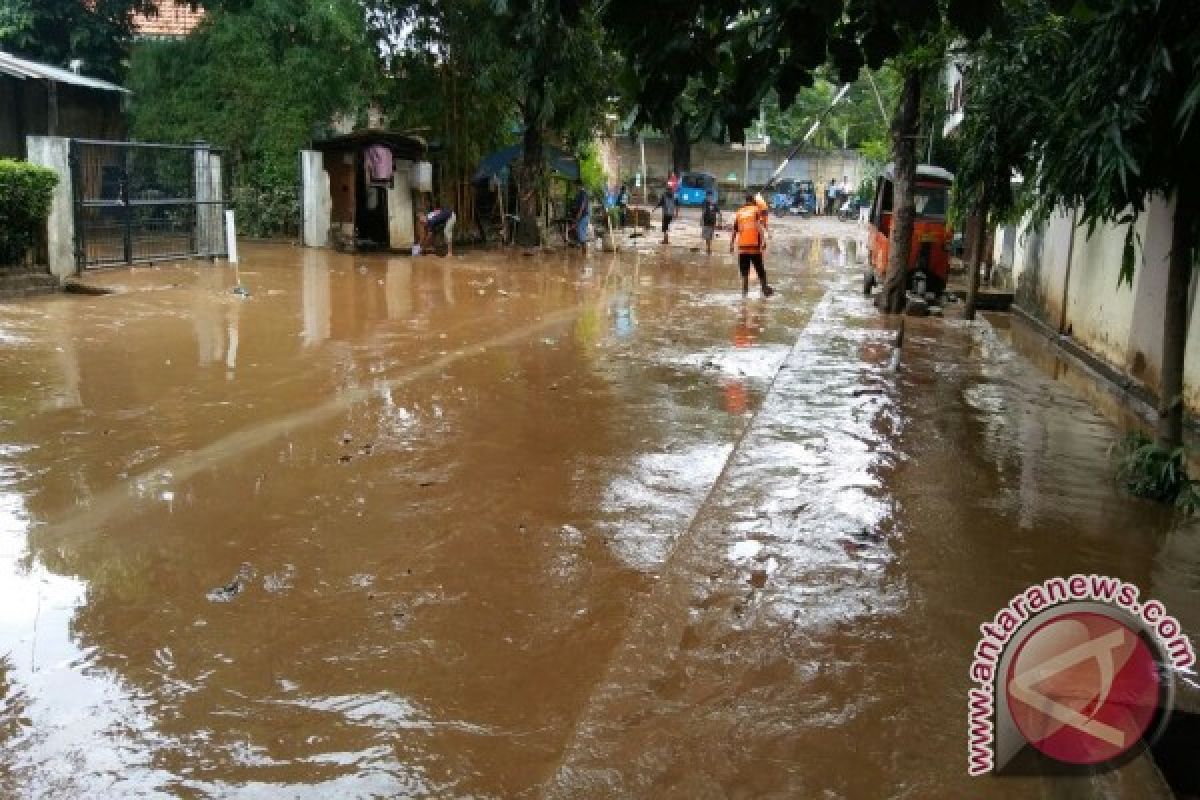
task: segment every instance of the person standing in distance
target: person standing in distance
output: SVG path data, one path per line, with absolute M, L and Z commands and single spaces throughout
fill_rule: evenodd
M 652 211 L 662 207 L 662 221 L 663 243 L 665 245 L 669 244 L 669 229 L 672 221 L 676 213 L 676 199 L 674 191 L 668 186 L 661 196 L 656 204 L 651 210 Z
M 716 228 L 721 224 L 722 214 L 712 191 L 708 191 L 702 209 L 702 237 L 705 243 L 707 256 L 712 254 L 712 243 Z
M 736 212 L 734 222 L 734 234 L 731 238 L 730 247 L 731 254 L 737 249 L 739 270 L 741 275 L 743 296 L 748 294 L 750 268 L 754 268 L 764 297 L 771 297 L 776 291 L 768 284 L 764 261 L 764 254 L 767 244 L 767 232 L 761 221 L 759 209 L 752 193 L 748 193 L 745 198 L 745 204 Z
M 575 185 L 577 192 L 573 202 L 572 224 L 575 228 L 577 240 L 584 254 L 587 254 L 588 241 L 590 230 L 590 197 L 581 180 L 577 180 Z

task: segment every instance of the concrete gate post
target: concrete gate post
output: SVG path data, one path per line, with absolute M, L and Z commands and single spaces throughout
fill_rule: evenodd
M 413 162 L 400 160 L 395 162 L 393 181 L 393 185 L 387 192 L 389 227 L 389 242 L 392 249 L 410 249 L 415 242 L 414 219 L 412 203 L 412 192 L 410 186 L 410 170 Z
M 300 152 L 302 185 L 301 212 L 301 223 L 302 245 L 309 247 L 327 247 L 329 243 L 331 216 L 331 202 L 329 176 L 324 168 L 322 151 L 304 150 Z
M 225 210 L 222 163 L 222 154 L 215 152 L 209 151 L 209 178 L 208 185 L 209 189 L 208 206 L 210 236 L 208 252 L 212 255 L 219 255 L 228 256 L 227 249 L 227 241 L 225 233 Z
M 76 251 L 73 180 L 70 163 L 70 140 L 62 137 L 38 136 L 28 136 L 26 140 L 27 155 L 29 162 L 51 169 L 58 175 L 59 180 L 54 190 L 50 213 L 47 222 L 47 246 L 49 270 L 60 282 L 78 273 L 79 269 Z
M 195 231 L 197 255 L 214 257 L 224 254 L 225 249 L 221 157 L 219 153 L 214 153 L 206 142 L 198 140 L 195 144 L 194 155 L 195 201 Z

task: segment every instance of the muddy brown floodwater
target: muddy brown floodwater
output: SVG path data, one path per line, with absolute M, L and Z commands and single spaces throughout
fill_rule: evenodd
M 769 261 L 780 297 L 742 299 L 728 258 L 649 246 L 614 257 L 466 255 L 451 259 L 345 255 L 274 245 L 245 245 L 241 269 L 195 263 L 99 273 L 89 279 L 121 290 L 107 297 L 58 296 L 0 306 L 0 795 L 37 798 L 622 797 L 1087 797 L 1082 785 L 966 779 L 966 673 L 978 626 L 1026 584 L 1077 571 L 1117 574 L 1164 598 L 1189 627 L 1196 615 L 1200 546 L 1164 512 L 1114 491 L 1105 451 L 1118 434 L 1079 394 L 1015 353 L 1004 331 L 938 319 L 912 324 L 902 371 L 887 370 L 890 331 L 859 294 L 852 226 L 833 238 L 786 234 Z M 1132 768 L 1110 781 L 1115 796 L 1142 797 Z

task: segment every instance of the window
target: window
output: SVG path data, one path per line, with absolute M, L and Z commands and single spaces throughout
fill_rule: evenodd
M 917 186 L 915 190 L 914 197 L 917 215 L 924 217 L 944 218 L 947 212 L 948 200 L 948 190 L 945 188 Z

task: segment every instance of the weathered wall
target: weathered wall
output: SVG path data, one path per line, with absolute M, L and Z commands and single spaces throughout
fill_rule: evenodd
M 47 82 L 30 79 L 22 80 L 0 74 L 0 157 L 26 158 L 26 135 L 54 135 L 66 137 L 122 140 L 126 137 L 127 127 L 122 94 L 115 92 L 97 90 L 63 84 L 56 84 L 58 111 L 56 120 L 49 112 L 49 95 Z
M 59 180 L 55 188 L 47 224 L 47 251 L 49 271 L 61 281 L 78 272 L 75 250 L 74 210 L 72 176 L 69 164 L 69 139 L 55 137 L 29 136 L 26 147 L 29 161 L 51 169 L 57 173 Z
M 410 249 L 415 242 L 414 217 L 410 179 L 410 170 L 413 162 L 402 160 L 394 161 L 393 185 L 387 193 L 389 236 L 390 247 L 394 249 Z
M 302 242 L 307 247 L 328 247 L 331 216 L 330 176 L 324 169 L 323 154 L 319 151 L 305 150 L 300 153 L 301 163 L 302 193 Z
M 1070 334 L 1076 343 L 1156 394 L 1160 387 L 1163 312 L 1165 305 L 1165 281 L 1171 234 L 1172 205 L 1159 196 L 1150 201 L 1135 230 L 1141 242 L 1132 285 L 1119 282 L 1127 226 L 1099 225 L 1090 237 L 1086 228 L 1074 226 L 1074 216 L 1070 211 L 1056 216 L 1040 231 L 1031 231 L 1027 220 L 1019 229 L 1013 267 L 1018 306 L 1057 331 Z M 1191 413 L 1200 413 L 1200 314 L 1195 306 L 1195 284 L 1193 280 L 1191 318 L 1185 366 L 1185 393 Z
M 5 76 L 0 76 L 0 109 L 4 109 L 0 116 L 0 158 L 19 158 L 25 155 L 25 136 L 21 109 L 18 104 L 19 100 L 17 92 L 19 80 Z
M 763 151 L 735 149 L 731 145 L 702 142 L 692 145 L 692 169 L 714 174 L 722 186 L 722 202 L 735 202 L 746 177 L 751 187 L 764 184 L 788 152 L 788 148 L 772 145 Z M 802 154 L 791 162 L 782 177 L 813 180 L 819 187 L 831 179 L 840 180 L 845 177 L 853 189 L 864 179 L 865 162 L 856 150 L 837 150 Z M 635 202 L 641 202 L 640 192 L 634 190 L 634 177 L 641 169 L 641 156 L 638 140 L 624 135 L 599 141 L 600 155 L 610 179 L 628 184 Z M 648 138 L 645 142 L 646 165 L 651 195 L 663 186 L 671 167 L 669 141 Z
M 118 92 L 97 90 L 60 83 L 57 88 L 59 112 L 57 135 L 78 138 L 89 138 L 120 141 L 127 139 L 128 129 L 125 108 L 125 96 Z
M 1097 229 L 1090 238 L 1085 232 L 1076 235 L 1072 259 L 1070 281 L 1067 288 L 1066 317 L 1067 329 L 1078 342 L 1113 365 L 1124 365 L 1133 311 L 1134 294 L 1128 285 L 1118 285 L 1125 241 L 1125 231 L 1108 225 Z M 1139 271 L 1135 281 L 1141 279 L 1143 272 Z

